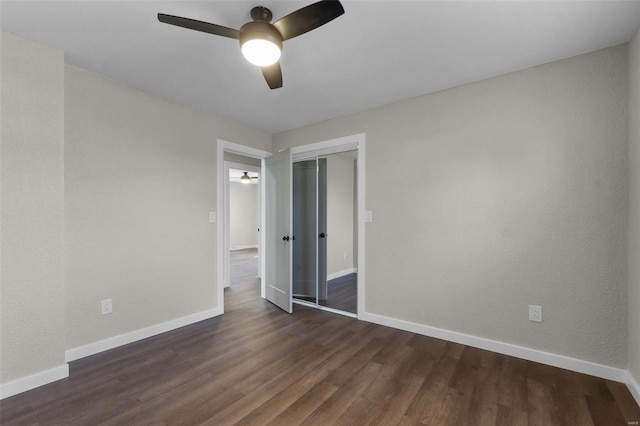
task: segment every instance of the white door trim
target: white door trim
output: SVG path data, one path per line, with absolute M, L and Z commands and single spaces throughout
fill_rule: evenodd
M 357 161 L 357 198 L 358 210 L 357 214 L 358 244 L 357 304 L 358 318 L 365 313 L 365 244 L 366 240 L 365 235 L 365 207 L 366 173 L 365 169 L 366 161 L 366 133 L 362 133 L 348 136 L 290 148 L 294 160 L 320 155 L 325 155 L 357 149 L 358 154 Z
M 225 226 L 227 223 L 227 214 L 225 214 L 225 201 L 224 197 L 225 189 L 225 181 L 228 181 L 228 176 L 225 180 L 224 153 L 228 152 L 253 158 L 260 159 L 262 164 L 262 168 L 264 168 L 264 158 L 269 157 L 271 152 L 266 151 L 220 139 L 218 138 L 216 152 L 216 208 L 217 212 L 216 243 L 216 285 L 217 306 L 221 314 L 224 313 L 224 268 Z M 261 210 L 261 230 L 264 229 L 264 203 L 262 203 Z M 264 232 L 261 232 L 260 239 L 260 243 L 261 247 L 265 247 L 264 242 Z M 261 267 L 261 276 L 264 277 L 264 269 L 263 254 L 262 252 Z M 264 186 L 261 184 L 261 199 L 264 200 Z M 262 297 L 264 297 L 264 280 L 262 280 Z M 264 170 L 261 170 L 261 175 L 264 175 Z

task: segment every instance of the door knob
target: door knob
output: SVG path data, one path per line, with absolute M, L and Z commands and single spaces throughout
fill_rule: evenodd
M 289 241 L 290 239 L 290 237 L 288 236 L 283 236 L 283 241 Z
M 323 232 L 319 234 L 320 239 L 321 238 L 324 238 L 329 235 Z

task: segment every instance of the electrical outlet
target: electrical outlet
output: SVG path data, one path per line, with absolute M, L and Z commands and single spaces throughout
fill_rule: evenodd
M 344 260 L 347 260 L 347 253 L 345 252 L 344 251 L 343 256 Z
M 540 306 L 533 305 L 529 305 L 529 321 L 538 322 L 542 322 L 542 307 Z
M 102 315 L 111 314 L 113 309 L 112 303 L 112 299 L 106 299 L 101 301 L 101 311 Z

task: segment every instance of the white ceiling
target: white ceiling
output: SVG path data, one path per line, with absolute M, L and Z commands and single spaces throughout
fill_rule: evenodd
M 251 65 L 242 57 L 237 41 L 159 23 L 156 18 L 158 11 L 238 28 L 248 20 L 252 6 L 262 5 L 271 9 L 275 20 L 313 1 L 91 1 L 50 1 L 1 1 L 0 6 L 0 26 L 4 30 L 65 51 L 66 63 L 95 72 L 114 80 L 189 106 L 244 123 L 272 133 L 372 108 L 405 99 L 629 41 L 640 24 L 640 1 L 461 2 L 455 1 L 343 1 L 344 15 L 316 30 L 285 42 L 282 59 L 284 88 L 269 90 L 258 68 Z

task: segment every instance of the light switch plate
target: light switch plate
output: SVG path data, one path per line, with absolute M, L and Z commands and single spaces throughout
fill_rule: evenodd
M 373 222 L 373 215 L 372 211 L 365 211 L 365 222 L 369 223 Z
M 215 223 L 217 219 L 215 211 L 210 211 L 209 214 L 209 223 Z
M 112 299 L 104 299 L 106 300 L 101 300 L 101 314 L 104 315 L 110 314 L 113 312 L 113 308 Z

